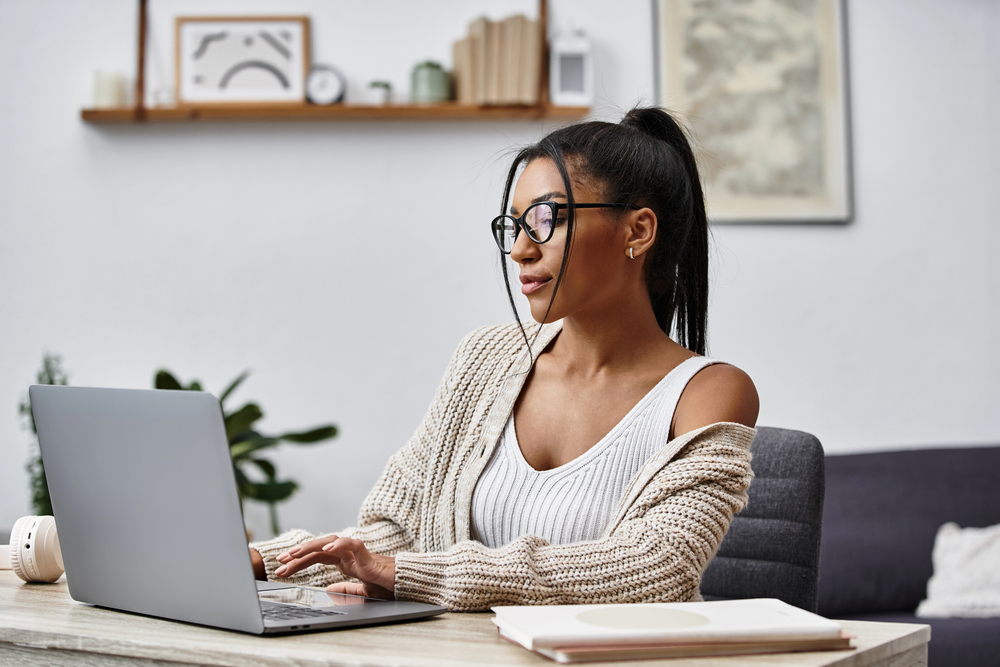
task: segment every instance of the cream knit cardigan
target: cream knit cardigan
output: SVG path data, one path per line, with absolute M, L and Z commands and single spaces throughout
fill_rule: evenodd
M 372 552 L 396 556 L 396 598 L 438 604 L 455 611 L 484 610 L 496 605 L 664 602 L 700 600 L 700 577 L 715 553 L 735 513 L 747 505 L 746 491 L 752 478 L 749 449 L 756 430 L 739 424 L 719 423 L 690 432 L 665 444 L 632 480 L 603 536 L 599 540 L 552 546 L 539 537 L 523 536 L 495 550 L 469 539 L 472 492 L 509 417 L 531 365 L 520 329 L 514 324 L 478 329 L 463 340 L 452 358 L 430 408 L 413 437 L 394 455 L 360 509 L 358 526 L 336 533 L 361 539 Z M 261 553 L 269 579 L 319 587 L 345 579 L 334 566 L 314 565 L 286 579 L 275 577 L 276 555 L 314 536 L 295 529 L 269 541 L 251 545 Z M 560 323 L 542 326 L 532 349 L 536 357 L 561 329 Z M 528 327 L 529 339 L 540 328 Z

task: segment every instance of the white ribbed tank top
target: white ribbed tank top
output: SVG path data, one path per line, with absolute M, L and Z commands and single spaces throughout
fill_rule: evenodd
M 705 367 L 720 362 L 706 357 L 691 357 L 677 366 L 646 394 L 608 434 L 581 456 L 559 467 L 543 471 L 534 470 L 524 458 L 518 445 L 512 413 L 488 464 L 478 481 L 473 494 L 471 524 L 473 538 L 492 548 L 500 547 L 523 535 L 541 536 L 551 544 L 564 544 L 597 539 L 602 535 L 631 479 L 654 454 L 668 442 L 671 423 L 682 392 L 692 377 Z

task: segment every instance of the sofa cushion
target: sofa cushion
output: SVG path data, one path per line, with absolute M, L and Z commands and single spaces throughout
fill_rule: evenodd
M 995 666 L 1000 664 L 1000 618 L 973 619 L 961 618 L 943 618 L 925 619 L 915 617 L 912 613 L 898 612 L 881 612 L 877 613 L 840 615 L 837 620 L 856 620 L 901 623 L 919 623 L 931 626 L 931 639 L 928 649 L 928 664 L 932 667 L 976 667 Z
M 962 526 L 986 527 L 1000 522 L 1000 496 L 995 487 L 1000 464 L 1000 447 L 898 451 L 827 457 L 819 585 L 819 613 L 830 618 L 852 613 L 914 610 L 925 596 L 932 569 L 931 553 L 939 526 L 952 520 Z
M 917 617 L 1000 617 L 1000 524 L 986 528 L 962 528 L 950 522 L 943 525 L 938 531 L 932 554 L 934 573 L 927 585 L 927 598 L 921 602 L 916 611 Z

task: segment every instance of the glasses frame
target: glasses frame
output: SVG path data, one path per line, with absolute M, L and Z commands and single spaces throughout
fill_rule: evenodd
M 543 239 L 537 238 L 530 230 L 525 221 L 530 211 L 538 206 L 549 206 L 552 212 L 552 220 L 555 221 L 560 210 L 569 208 L 569 204 L 552 201 L 543 201 L 535 203 L 528 207 L 520 217 L 506 214 L 495 217 L 491 222 L 492 234 L 495 242 L 503 254 L 509 255 L 512 251 L 521 230 L 523 230 L 529 239 L 537 244 L 544 244 L 552 238 L 556 225 L 552 225 L 547 236 Z M 513 221 L 515 232 L 510 250 L 504 249 L 499 230 L 498 223 L 505 220 Z M 620 208 L 637 210 L 641 207 L 632 204 L 616 203 L 574 203 L 573 209 Z

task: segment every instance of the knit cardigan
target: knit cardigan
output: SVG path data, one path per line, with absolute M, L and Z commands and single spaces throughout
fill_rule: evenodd
M 536 536 L 524 536 L 493 550 L 470 538 L 471 501 L 475 485 L 491 456 L 535 358 L 560 331 L 560 323 L 527 328 L 529 338 L 534 338 L 530 356 L 518 325 L 486 327 L 467 335 L 454 354 L 427 414 L 407 444 L 393 456 L 361 507 L 357 526 L 336 534 L 361 539 L 371 552 L 395 556 L 395 597 L 441 605 L 453 611 L 484 610 L 497 605 L 664 602 L 701 600 L 699 589 L 702 573 L 714 555 L 735 514 L 745 506 L 751 478 L 750 446 L 756 430 L 736 423 L 717 423 L 682 435 L 665 444 L 632 479 L 601 539 L 555 546 Z M 277 555 L 314 537 L 305 531 L 295 529 L 269 541 L 252 544 L 262 555 L 269 580 L 321 587 L 346 579 L 336 567 L 317 563 L 285 579 L 274 576 Z

